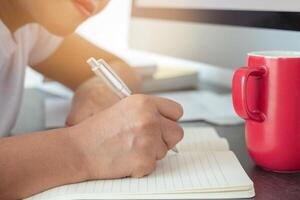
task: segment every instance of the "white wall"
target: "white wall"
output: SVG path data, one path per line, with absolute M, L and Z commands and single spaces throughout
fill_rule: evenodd
M 130 16 L 131 4 L 131 0 L 111 0 L 107 7 L 99 14 L 90 19 L 79 27 L 77 31 L 78 33 L 94 43 L 112 51 L 121 51 L 127 49 L 127 41 L 129 21 Z

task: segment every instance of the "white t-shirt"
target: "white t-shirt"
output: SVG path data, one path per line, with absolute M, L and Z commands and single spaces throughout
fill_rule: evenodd
M 0 137 L 8 135 L 10 131 L 13 127 L 17 118 L 19 112 L 23 90 L 25 70 L 26 66 L 33 66 L 44 60 L 54 52 L 62 41 L 62 38 L 53 35 L 41 26 L 37 24 L 28 24 L 20 28 L 12 34 L 2 21 L 0 19 Z

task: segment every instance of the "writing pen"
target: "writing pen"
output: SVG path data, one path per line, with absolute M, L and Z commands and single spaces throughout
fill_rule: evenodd
M 113 70 L 103 59 L 97 60 L 92 57 L 87 60 L 87 61 L 93 72 L 105 82 L 110 89 L 118 95 L 120 99 L 122 99 L 132 95 L 132 92 L 122 80 Z M 178 154 L 178 151 L 176 147 L 175 147 L 171 150 Z

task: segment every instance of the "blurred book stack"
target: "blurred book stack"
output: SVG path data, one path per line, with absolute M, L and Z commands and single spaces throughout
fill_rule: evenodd
M 135 57 L 130 58 L 125 59 L 135 70 L 143 79 L 142 92 L 147 93 L 169 91 L 191 89 L 197 88 L 198 84 L 198 71 L 194 69 L 188 68 L 184 68 L 184 66 L 177 67 L 161 65 L 152 60 L 143 58 Z

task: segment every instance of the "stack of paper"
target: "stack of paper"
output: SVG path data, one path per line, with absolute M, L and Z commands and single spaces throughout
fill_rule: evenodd
M 143 78 L 150 78 L 154 75 L 157 70 L 157 62 L 154 60 L 146 56 L 138 56 L 134 55 L 130 54 L 132 55 L 126 55 L 128 56 L 124 57 L 125 61 L 134 69 L 137 74 L 138 74 Z
M 219 94 L 209 91 L 184 91 L 180 92 L 161 93 L 157 95 L 159 96 L 171 99 L 181 104 L 184 110 L 184 114 L 181 121 L 192 121 L 203 120 L 214 124 L 223 125 L 232 125 L 239 124 L 245 122 L 239 117 L 238 117 L 234 110 L 232 102 L 232 97 L 231 93 L 227 94 Z
M 186 89 L 193 89 L 197 88 L 198 84 L 198 71 L 193 69 L 180 68 L 163 66 L 159 66 L 158 71 L 154 74 L 152 78 L 144 79 L 141 90 L 145 93 L 153 92 L 166 91 L 170 91 Z
M 190 199 L 231 198 L 249 198 L 254 196 L 254 191 L 253 184 L 241 166 L 234 153 L 230 151 L 226 140 L 219 137 L 213 128 L 185 128 L 185 136 L 183 140 L 178 146 L 179 154 L 169 152 L 166 158 L 158 162 L 156 170 L 148 176 L 141 178 L 125 178 L 121 179 L 92 181 L 58 187 L 29 198 L 29 200 L 35 200 L 39 199 L 52 200 L 85 199 Z

